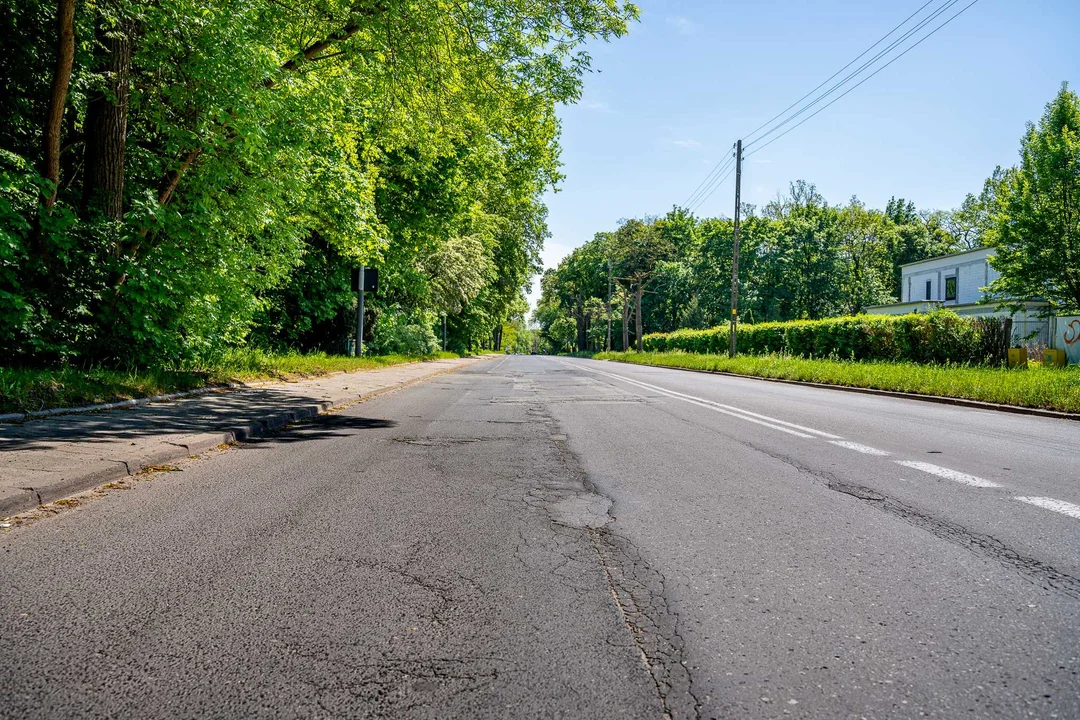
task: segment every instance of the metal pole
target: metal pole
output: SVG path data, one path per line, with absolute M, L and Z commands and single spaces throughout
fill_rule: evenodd
M 442 319 L 442 350 L 445 352 L 447 348 L 446 336 L 447 334 L 447 327 L 446 316 L 447 315 L 443 314 Z
M 739 285 L 738 272 L 739 263 L 741 186 L 742 139 L 736 142 L 736 163 L 735 206 L 733 242 L 732 280 L 731 289 L 731 314 L 729 334 L 729 356 L 733 358 L 736 354 L 736 339 Z
M 365 293 L 364 289 L 365 281 L 365 266 L 361 265 L 359 281 L 359 294 L 357 320 L 357 339 L 356 356 L 360 358 L 363 354 L 364 309 Z

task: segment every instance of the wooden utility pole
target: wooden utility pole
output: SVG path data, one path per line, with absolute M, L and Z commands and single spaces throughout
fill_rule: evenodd
M 607 307 L 607 328 L 606 351 L 611 352 L 612 348 L 612 267 L 610 256 L 607 261 L 608 267 Z
M 729 356 L 733 358 L 736 354 L 736 341 L 739 281 L 738 272 L 739 268 L 740 224 L 742 139 L 736 142 L 736 170 L 735 193 L 735 205 L 733 243 L 732 279 L 731 288 L 731 313 L 729 335 Z

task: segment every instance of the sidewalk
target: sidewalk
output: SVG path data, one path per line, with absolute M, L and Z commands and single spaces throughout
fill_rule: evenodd
M 63 415 L 17 424 L 0 424 L 0 517 L 8 516 L 139 472 L 143 468 L 192 456 L 222 444 L 245 439 L 336 407 L 482 361 L 484 357 L 414 363 L 302 381 L 231 390 L 173 401 L 102 412 Z

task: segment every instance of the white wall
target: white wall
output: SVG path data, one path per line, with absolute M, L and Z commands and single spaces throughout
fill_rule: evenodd
M 931 287 L 930 301 L 960 305 L 981 302 L 984 298 L 984 293 L 980 290 L 999 276 L 989 265 L 988 258 L 992 251 L 988 247 L 979 250 L 932 259 L 907 266 L 902 269 L 902 302 L 918 302 L 927 300 L 926 293 L 926 282 L 930 281 Z M 951 276 L 957 276 L 957 296 L 955 300 L 945 301 L 945 279 Z

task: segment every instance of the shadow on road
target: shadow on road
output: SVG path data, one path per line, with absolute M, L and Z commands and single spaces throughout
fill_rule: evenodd
M 336 415 L 323 415 L 293 426 L 281 429 L 260 437 L 244 441 L 246 446 L 274 445 L 309 441 L 348 436 L 360 430 L 383 429 L 397 427 L 396 421 L 376 418 Z
M 0 451 L 46 451 L 66 442 L 90 443 L 113 443 L 119 440 L 136 440 L 153 436 L 193 434 L 224 430 L 284 411 L 308 407 L 318 407 L 325 399 L 314 394 L 308 395 L 284 388 L 272 387 L 210 394 L 186 400 L 92 413 L 65 415 L 21 423 L 0 425 Z

